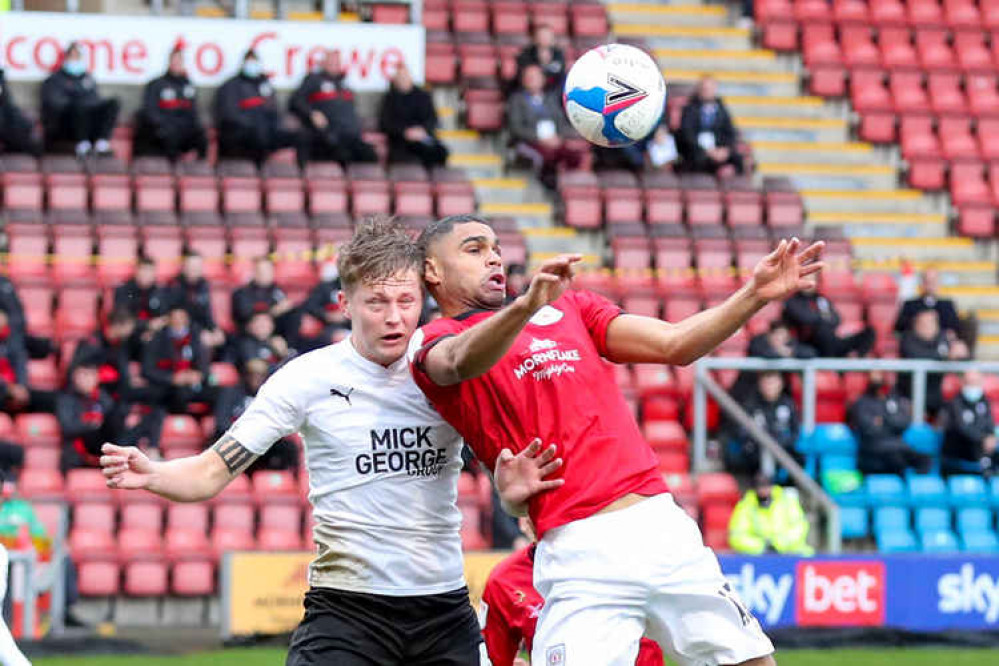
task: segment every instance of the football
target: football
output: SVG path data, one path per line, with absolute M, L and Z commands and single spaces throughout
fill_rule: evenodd
M 657 63 L 641 49 L 623 44 L 608 44 L 596 47 L 583 54 L 572 66 L 566 79 L 563 98 L 566 114 L 574 128 L 585 138 L 595 144 L 606 147 L 621 147 L 645 138 L 653 132 L 662 117 L 666 99 L 666 87 Z

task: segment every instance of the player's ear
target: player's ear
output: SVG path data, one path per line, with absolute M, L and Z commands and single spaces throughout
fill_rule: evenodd
M 337 299 L 341 310 L 347 318 L 348 320 L 351 319 L 350 302 L 346 289 L 342 289 L 338 294 Z
M 438 262 L 436 258 L 428 255 L 425 259 L 424 268 L 424 280 L 428 288 L 441 284 L 442 280 L 442 273 Z

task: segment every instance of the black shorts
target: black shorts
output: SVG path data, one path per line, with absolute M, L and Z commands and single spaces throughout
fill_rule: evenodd
M 286 666 L 479 666 L 482 639 L 477 618 L 470 604 L 467 588 L 441 594 L 407 597 L 395 597 L 351 592 L 313 587 L 305 596 L 305 617 L 292 636 Z

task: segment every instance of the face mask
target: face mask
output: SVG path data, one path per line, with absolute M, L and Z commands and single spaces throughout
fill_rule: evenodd
M 64 71 L 73 76 L 78 76 L 84 74 L 86 70 L 83 60 L 67 60 L 63 66 Z
M 260 76 L 262 72 L 262 68 L 259 62 L 254 60 L 248 60 L 243 65 L 242 71 L 244 75 L 250 78 L 256 78 Z
M 977 386 L 966 386 L 962 388 L 962 394 L 967 401 L 974 402 L 981 400 L 984 394 L 984 388 Z
M 321 281 L 326 282 L 331 282 L 337 279 L 339 276 L 338 267 L 334 264 L 323 264 L 321 271 Z

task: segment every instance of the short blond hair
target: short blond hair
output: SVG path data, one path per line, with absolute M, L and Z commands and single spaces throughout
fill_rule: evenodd
M 343 289 L 349 294 L 361 283 L 373 283 L 393 276 L 411 269 L 420 274 L 422 255 L 411 235 L 401 223 L 391 218 L 373 217 L 365 220 L 358 225 L 351 239 L 339 249 L 337 263 Z

